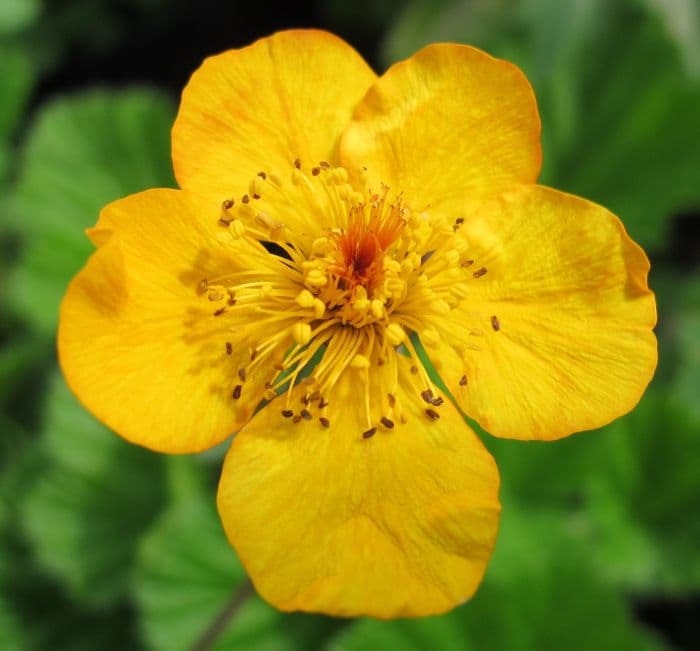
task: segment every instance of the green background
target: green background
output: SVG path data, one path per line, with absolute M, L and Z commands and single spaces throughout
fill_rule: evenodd
M 54 341 L 58 305 L 67 283 L 92 250 L 83 233 L 106 202 L 151 186 L 174 186 L 169 155 L 169 133 L 181 88 L 203 57 L 288 26 L 329 28 L 348 40 L 380 71 L 431 41 L 470 42 L 522 66 L 535 87 L 543 121 L 544 167 L 541 182 L 596 200 L 616 212 L 653 261 L 650 282 L 658 297 L 660 364 L 654 381 L 635 412 L 598 431 L 547 444 L 484 439 L 502 471 L 504 512 L 498 545 L 484 583 L 473 600 L 442 617 L 386 622 L 279 613 L 250 594 L 203 649 L 366 651 L 700 649 L 700 41 L 700 4 L 695 0 L 436 0 L 294 3 L 282 12 L 262 2 L 246 5 L 208 0 L 0 0 L 0 650 L 183 650 L 193 648 L 245 583 L 245 575 L 224 538 L 214 507 L 215 486 L 225 446 L 197 456 L 164 457 L 124 443 L 82 410 L 57 371 Z

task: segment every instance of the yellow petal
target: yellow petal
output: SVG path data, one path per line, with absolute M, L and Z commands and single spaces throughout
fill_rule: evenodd
M 376 77 L 361 57 L 345 42 L 329 33 L 315 30 L 295 30 L 280 32 L 246 47 L 208 58 L 193 75 L 184 91 L 172 138 L 175 173 L 180 186 L 218 201 L 231 197 L 236 199 L 249 191 L 249 182 L 261 171 L 289 177 L 297 157 L 306 171 L 320 162 L 336 160 L 338 140 L 356 105 Z
M 466 256 L 475 261 L 463 271 L 468 279 L 468 296 L 450 316 L 451 331 L 441 322 L 445 338 L 454 348 L 444 347 L 432 355 L 442 377 L 464 410 L 495 436 L 526 439 L 556 439 L 577 431 L 596 428 L 633 409 L 653 375 L 657 360 L 656 340 L 652 330 L 656 320 L 655 300 L 647 285 L 648 261 L 642 251 L 626 234 L 620 221 L 605 209 L 582 199 L 539 186 L 520 187 L 465 221 L 460 232 L 468 244 Z
M 315 410 L 311 420 L 284 418 L 279 414 L 286 404 L 284 395 L 263 409 L 235 439 L 222 472 L 218 502 L 224 527 L 261 596 L 280 609 L 320 612 L 341 616 L 369 615 L 381 618 L 425 615 L 444 612 L 468 599 L 479 585 L 494 544 L 500 508 L 497 496 L 499 479 L 494 461 L 451 403 L 440 406 L 441 419 L 429 420 L 416 390 L 408 387 L 410 377 L 403 362 L 404 380 L 398 398 L 409 420 L 389 428 L 379 424 L 372 438 L 363 438 L 362 432 L 367 429 L 360 379 L 366 370 L 347 369 L 335 388 L 328 407 L 329 428 L 322 425 Z M 290 406 L 300 410 L 300 390 L 295 390 Z M 368 372 L 376 379 L 376 368 Z
M 426 47 L 407 60 L 391 67 L 371 88 L 358 107 L 341 141 L 341 161 L 351 172 L 366 167 L 367 182 L 377 189 L 382 182 L 403 193 L 407 201 L 419 205 L 459 210 L 466 200 L 495 194 L 515 183 L 530 183 L 536 181 L 541 165 L 540 124 L 532 88 L 522 72 L 514 65 L 492 57 L 472 47 L 452 44 L 437 44 Z
M 97 227 L 90 232 L 94 242 L 101 246 L 73 280 L 62 303 L 58 339 L 60 361 L 69 386 L 92 413 L 126 439 L 161 452 L 192 452 L 215 445 L 246 422 L 261 399 L 265 378 L 257 373 L 247 377 L 238 400 L 232 398 L 239 368 L 249 361 L 249 349 L 238 340 L 230 319 L 213 317 L 217 306 L 201 294 L 201 280 L 218 277 L 250 259 L 241 244 L 236 245 L 225 229 L 217 225 L 218 208 L 177 190 L 152 190 L 112 203 L 104 209 Z M 232 344 L 228 355 L 226 342 Z

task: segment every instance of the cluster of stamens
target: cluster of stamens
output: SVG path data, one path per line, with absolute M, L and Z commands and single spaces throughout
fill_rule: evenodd
M 323 161 L 305 171 L 300 160 L 295 160 L 288 179 L 264 170 L 254 176 L 245 195 L 223 201 L 219 221 L 237 243 L 245 239 L 240 267 L 217 279 L 202 279 L 197 290 L 211 302 L 213 316 L 221 319 L 223 332 L 231 332 L 224 342 L 224 354 L 240 363 L 231 396 L 238 401 L 244 394 L 247 379 L 261 372 L 266 374 L 264 399 L 271 400 L 287 389 L 287 400 L 280 416 L 296 423 L 316 420 L 322 428 L 331 426 L 328 409 L 336 383 L 344 372 L 356 372 L 364 387 L 367 428 L 360 435 L 367 440 L 380 430 L 390 431 L 409 419 L 399 396 L 399 358 L 412 362 L 411 377 L 417 399 L 425 403 L 423 410 L 428 421 L 438 421 L 443 401 L 419 359 L 415 336 L 428 348 L 438 349 L 447 335 L 455 350 L 479 350 L 480 328 L 455 334 L 448 315 L 468 294 L 470 281 L 483 277 L 488 271 L 467 256 L 468 244 L 458 235 L 465 218 L 450 219 L 407 205 L 401 195 L 391 195 L 389 188 L 363 194 L 352 188 L 347 171 Z M 305 388 L 299 405 L 292 404 L 292 388 L 299 385 Z M 497 316 L 489 317 L 494 332 L 501 328 Z M 459 378 L 459 387 L 467 386 L 466 374 Z M 295 228 L 288 228 L 285 215 Z

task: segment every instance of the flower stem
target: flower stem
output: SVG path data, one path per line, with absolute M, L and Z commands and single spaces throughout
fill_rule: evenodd
M 235 590 L 230 599 L 221 610 L 194 644 L 190 651 L 208 651 L 212 646 L 216 640 L 224 631 L 246 601 L 254 592 L 251 582 L 247 578 L 242 585 Z

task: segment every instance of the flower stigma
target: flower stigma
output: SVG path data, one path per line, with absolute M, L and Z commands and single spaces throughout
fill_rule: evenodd
M 286 180 L 272 171 L 260 171 L 250 182 L 246 195 L 224 199 L 218 221 L 234 240 L 249 239 L 250 261 L 226 277 L 201 279 L 198 290 L 229 337 L 246 343 L 249 357 L 241 360 L 231 397 L 237 401 L 243 394 L 247 377 L 269 366 L 273 369 L 265 384 L 265 400 L 272 400 L 286 388 L 288 397 L 279 417 L 296 422 L 315 420 L 322 429 L 331 426 L 328 410 L 336 383 L 346 370 L 355 373 L 363 391 L 366 428 L 357 435 L 369 440 L 379 431 L 390 432 L 410 419 L 399 395 L 399 355 L 410 360 L 412 393 L 403 394 L 420 402 L 427 423 L 438 421 L 443 400 L 419 358 L 414 335 L 435 350 L 448 335 L 454 348 L 480 350 L 474 342 L 484 331 L 478 327 L 455 333 L 448 316 L 468 294 L 470 285 L 488 272 L 467 255 L 468 242 L 460 236 L 461 217 L 451 218 L 430 210 L 413 208 L 403 196 L 384 185 L 377 191 L 358 192 L 350 183 L 347 170 L 322 161 L 307 170 L 297 158 Z M 489 322 L 495 331 L 502 327 L 496 315 L 475 315 L 487 327 Z M 291 389 L 300 383 L 306 387 L 300 404 L 293 404 Z M 223 341 L 224 355 L 233 354 L 232 341 Z M 293 223 L 304 226 L 290 229 L 284 215 L 294 215 Z M 457 379 L 462 387 L 468 382 L 465 375 Z M 370 373 L 374 375 L 375 389 L 370 389 Z

